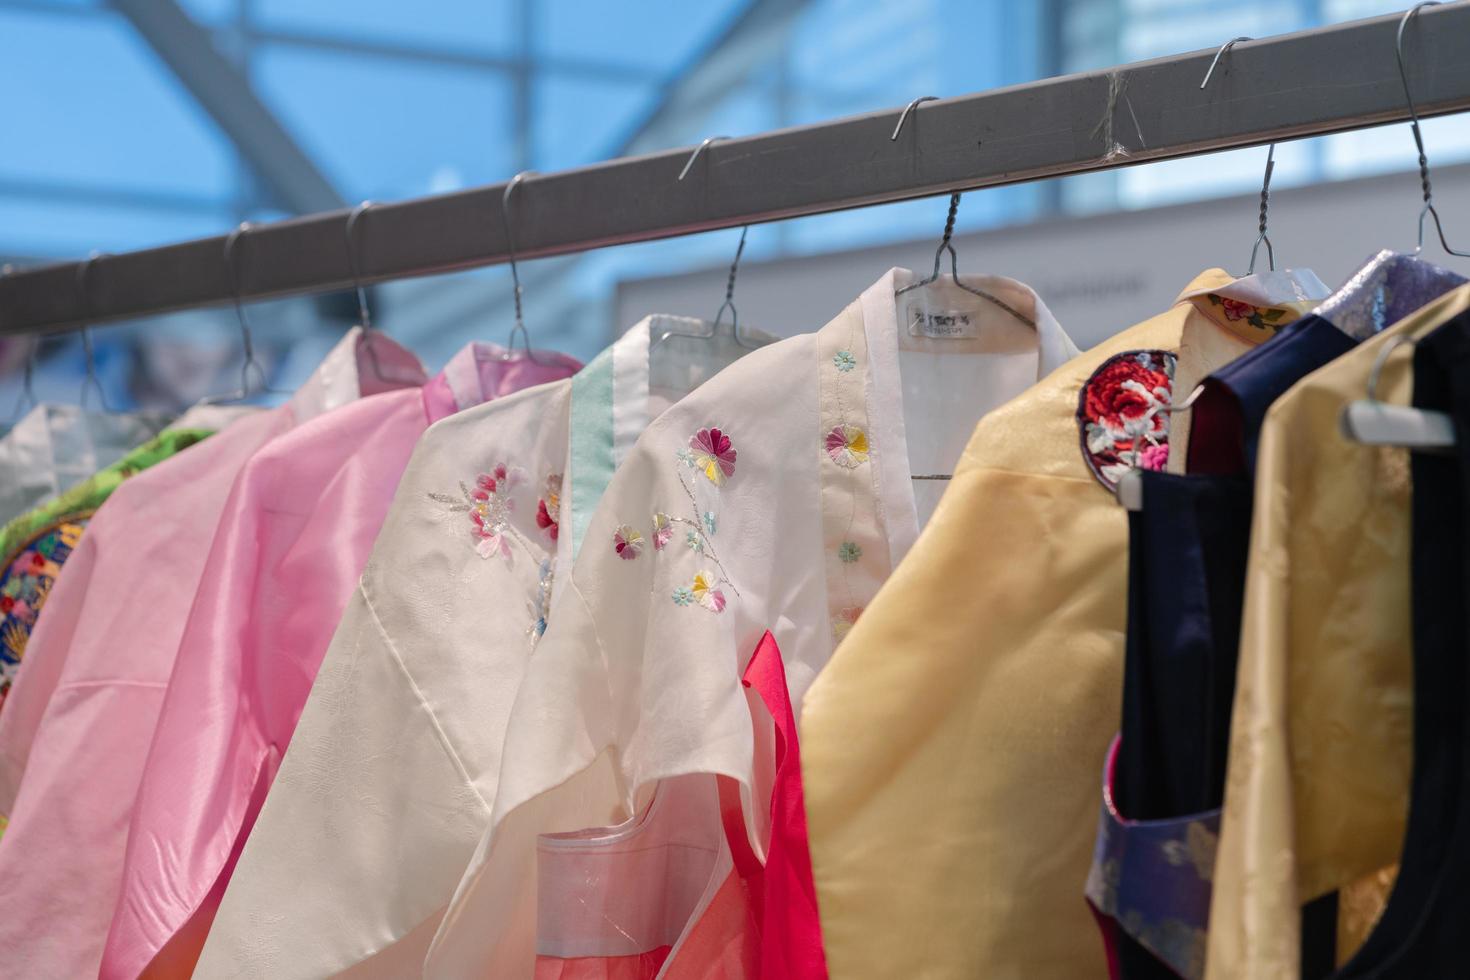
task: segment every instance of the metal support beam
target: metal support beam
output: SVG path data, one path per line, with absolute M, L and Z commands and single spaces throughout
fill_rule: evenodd
M 896 109 L 713 144 L 684 182 L 674 180 L 690 155 L 687 147 L 526 179 L 511 201 L 518 256 L 529 258 L 1076 173 L 1354 129 L 1408 118 L 1393 51 L 1397 15 L 1235 45 L 1205 91 L 1198 87 L 1213 49 L 1102 71 L 1062 77 L 921 105 L 896 142 L 890 140 Z M 0 279 L 0 334 L 66 329 L 85 319 L 100 322 L 229 301 L 231 293 L 223 260 L 223 236 L 98 259 L 83 298 L 76 263 L 22 272 Z M 502 184 L 384 206 L 362 215 L 357 226 L 362 272 L 368 281 L 434 274 L 505 261 L 507 244 L 501 212 Z M 352 281 L 345 240 L 347 213 L 340 210 L 261 227 L 237 245 L 244 295 L 259 298 L 346 288 Z M 1470 109 L 1470 59 L 1463 57 L 1470 32 L 1470 2 L 1421 10 L 1406 33 L 1411 79 L 1420 112 L 1427 116 Z M 1412 160 L 1412 142 L 1403 134 L 1405 161 Z
M 174 0 L 111 0 L 111 6 L 125 17 L 229 137 L 263 182 L 273 200 L 289 212 L 305 213 L 340 208 L 345 201 L 254 92 L 247 78 L 214 47 L 210 34 L 191 19 Z

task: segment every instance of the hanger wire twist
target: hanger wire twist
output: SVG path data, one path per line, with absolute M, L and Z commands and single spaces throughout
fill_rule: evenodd
M 1269 187 L 1274 169 L 1274 157 L 1275 143 L 1272 142 L 1269 147 L 1260 198 L 1258 221 L 1258 237 L 1252 247 L 1247 273 L 1249 275 L 1254 273 L 1259 247 L 1264 243 L 1267 250 L 1268 267 L 1271 271 L 1275 271 L 1274 249 L 1267 234 L 1269 199 Z M 1222 58 L 1236 43 L 1254 40 L 1251 36 L 1238 36 L 1223 43 L 1217 50 L 1199 86 L 1200 91 L 1205 89 Z
M 362 278 L 359 262 L 356 228 L 359 218 L 376 204 L 370 200 L 364 200 L 351 210 L 345 223 L 345 240 L 348 260 L 358 306 L 358 324 L 363 330 L 363 346 L 367 353 L 375 375 L 379 381 L 390 384 L 395 382 L 384 375 L 375 344 L 377 331 L 372 322 L 366 291 Z
M 1399 72 L 1411 121 L 1411 130 L 1417 149 L 1423 204 L 1418 220 L 1418 239 L 1414 254 L 1420 254 L 1424 244 L 1424 224 L 1426 215 L 1432 216 L 1440 243 L 1447 254 L 1463 257 L 1470 257 L 1470 252 L 1457 251 L 1448 244 L 1437 208 L 1433 205 L 1429 166 L 1417 108 L 1414 102 L 1407 72 L 1404 48 L 1404 33 L 1411 19 L 1421 8 L 1440 5 L 1439 0 L 1423 0 L 1409 9 L 1402 17 L 1397 27 L 1395 52 Z
M 738 342 L 739 336 L 739 329 L 738 312 L 733 302 L 733 298 L 739 265 L 745 245 L 749 226 L 743 226 L 735 255 L 729 270 L 726 289 L 723 303 L 718 310 L 713 322 L 716 330 L 721 322 L 724 312 L 728 309 L 732 318 L 732 325 Z

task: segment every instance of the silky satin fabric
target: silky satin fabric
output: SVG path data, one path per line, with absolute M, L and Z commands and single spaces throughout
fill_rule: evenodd
M 752 847 L 760 849 L 770 808 L 754 803 L 768 793 L 771 753 L 758 753 L 740 672 L 767 629 L 778 640 L 793 701 L 801 695 L 918 531 L 921 507 L 911 474 L 946 472 L 977 419 L 1061 365 L 1075 349 L 1032 290 L 1010 280 L 985 280 L 1008 304 L 1035 313 L 1035 328 L 943 279 L 935 289 L 896 297 L 895 290 L 918 277 L 895 268 L 817 333 L 796 336 L 747 355 L 651 423 L 609 485 L 550 617 L 550 625 L 524 675 L 506 733 L 491 826 L 465 874 L 424 966 L 427 977 L 524 976 L 535 962 L 536 836 L 622 822 L 666 777 L 719 773 L 739 783 Z M 921 305 L 930 300 L 969 314 L 980 329 L 965 338 L 916 336 L 907 327 L 933 314 Z
M 235 476 L 255 450 L 310 415 L 311 409 L 337 407 L 360 395 L 356 363 L 360 332 L 354 329 L 340 342 L 287 405 L 238 420 L 204 442 L 127 480 L 95 515 L 48 598 L 46 611 L 30 640 L 17 684 L 0 715 L 0 806 L 12 819 L 0 848 L 0 878 L 12 911 L 0 920 L 6 970 L 25 977 L 95 976 L 119 890 L 129 817 L 167 683 L 212 536 Z M 413 355 L 379 337 L 379 357 L 406 372 Z M 368 378 L 362 379 L 367 390 L 381 390 Z
M 274 439 L 251 458 L 235 481 L 221 517 L 179 647 L 132 814 L 120 895 L 105 948 L 100 977 L 136 977 L 196 914 L 207 924 L 218 902 L 217 882 L 233 865 L 291 736 L 325 650 L 370 551 L 412 448 L 429 424 L 466 402 L 499 397 L 519 387 L 569 376 L 580 365 L 568 357 L 544 353 L 507 359 L 500 350 L 473 345 L 458 353 L 438 378 L 424 386 L 379 394 L 336 409 Z M 191 949 L 169 949 L 168 962 L 191 965 L 203 937 L 198 924 L 185 936 Z
M 1083 896 L 1097 826 L 1097 776 L 1119 719 L 1127 587 L 1126 512 L 1088 470 L 1077 419 L 1080 390 L 1100 364 L 1125 351 L 1166 351 L 1178 355 L 1173 391 L 1187 393 L 1201 377 L 1248 349 L 1241 321 L 1222 322 L 1207 295 L 1238 288 L 1226 273 L 1213 269 L 1195 279 L 1177 306 L 1098 345 L 980 422 L 931 523 L 805 696 L 801 721 L 803 772 L 815 881 L 828 965 L 833 977 L 1104 977 L 1107 963 Z M 1278 302 L 1286 323 L 1307 304 L 1292 288 L 1282 292 L 1258 281 L 1243 303 Z M 1184 432 L 1170 430 L 1169 469 L 1182 465 Z
M 1371 365 L 1394 336 L 1416 337 L 1470 307 L 1470 288 L 1461 286 L 1294 385 L 1269 411 L 1260 442 L 1249 565 L 1221 837 L 1211 909 L 1206 978 L 1295 977 L 1300 955 L 1300 905 L 1397 862 L 1405 827 L 1412 718 L 1409 591 L 1410 485 L 1406 451 L 1358 445 L 1342 436 L 1338 420 L 1344 405 L 1364 396 Z M 1408 349 L 1390 355 L 1377 388 L 1379 399 L 1404 404 L 1410 385 Z
M 339 973 L 394 978 L 419 970 L 434 930 L 491 814 L 506 721 L 523 671 L 537 648 L 553 589 L 571 563 L 583 506 L 595 506 L 624 453 L 620 432 L 641 430 L 668 402 L 747 352 L 732 339 L 650 342 L 668 330 L 707 334 L 708 324 L 655 315 L 633 327 L 570 380 L 546 384 L 456 414 L 432 426 L 416 445 L 366 567 L 338 625 L 276 779 L 241 855 L 200 958 L 196 975 L 306 980 Z M 492 546 L 488 526 L 504 523 L 503 550 Z M 651 382 L 660 371 L 677 377 L 655 387 Z
M 37 404 L 0 439 L 0 525 L 16 517 L 121 459 L 125 453 L 156 435 L 169 422 L 166 416 L 151 414 L 92 412 L 78 406 L 59 404 Z

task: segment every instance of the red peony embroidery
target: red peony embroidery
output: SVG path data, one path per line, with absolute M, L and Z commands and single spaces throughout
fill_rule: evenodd
M 1255 307 L 1250 304 L 1234 299 L 1222 297 L 1222 309 L 1225 316 L 1228 320 L 1234 321 L 1242 319 L 1248 319 L 1255 311 Z
M 545 531 L 551 540 L 557 540 L 559 529 L 558 521 L 549 513 L 546 499 L 541 499 L 538 503 L 538 512 L 536 518 L 537 526 Z
M 1113 489 L 1124 472 L 1132 468 L 1162 470 L 1167 463 L 1171 397 L 1175 363 L 1174 355 L 1164 351 L 1130 351 L 1106 360 L 1082 387 L 1077 415 L 1083 456 L 1094 475 L 1107 489 Z

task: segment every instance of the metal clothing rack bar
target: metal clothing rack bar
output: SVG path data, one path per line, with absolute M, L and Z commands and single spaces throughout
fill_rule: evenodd
M 1395 58 L 1397 14 L 1233 45 L 1206 89 L 1199 86 L 1214 49 L 924 103 L 913 111 L 897 141 L 890 141 L 897 109 L 709 144 L 683 182 L 675 179 L 691 156 L 689 147 L 523 179 L 511 204 L 516 257 L 531 258 L 1090 171 L 1348 130 L 1409 118 Z M 83 296 L 77 261 L 25 269 L 0 277 L 0 334 L 46 332 L 233 301 L 222 236 L 96 258 Z M 374 207 L 360 216 L 355 229 L 359 269 L 365 283 L 461 270 L 507 260 L 501 184 Z M 354 283 L 345 234 L 348 211 L 335 211 L 259 226 L 241 239 L 236 255 L 241 296 L 254 299 L 347 289 Z M 1421 9 L 1404 35 L 1410 84 L 1422 117 L 1470 109 L 1470 1 Z M 1405 163 L 1414 159 L 1410 136 L 1393 134 L 1403 141 Z

